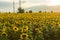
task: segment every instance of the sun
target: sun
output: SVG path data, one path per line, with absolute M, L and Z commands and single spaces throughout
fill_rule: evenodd
M 50 3 L 52 5 L 60 5 L 60 0 L 51 0 Z

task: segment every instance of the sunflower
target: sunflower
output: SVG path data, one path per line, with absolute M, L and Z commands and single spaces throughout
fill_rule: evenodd
M 60 22 L 58 25 L 60 26 Z
M 0 34 L 2 32 L 1 28 L 0 30 Z
M 44 21 L 48 24 L 50 23 L 49 20 Z
M 35 28 L 35 30 L 37 33 L 40 32 L 39 28 Z
M 2 32 L 1 36 L 5 36 L 3 37 L 8 36 L 6 32 Z
M 20 22 L 25 23 L 25 21 L 23 20 Z
M 23 30 L 26 31 L 28 30 L 28 26 L 23 26 Z
M 19 24 L 19 21 L 15 21 L 16 24 Z
M 21 28 L 18 30 L 21 32 L 23 32 L 23 29 Z
M 57 22 L 56 25 L 59 26 L 60 26 L 60 22 Z
M 7 27 L 5 26 L 3 26 L 3 31 L 6 31 Z
M 18 27 L 14 26 L 13 29 L 16 33 L 19 29 Z
M 51 21 L 50 25 L 53 26 L 56 24 L 55 21 Z
M 11 29 L 11 27 L 7 27 L 7 30 L 10 31 Z
M 30 25 L 32 25 L 32 22 L 30 21 L 26 22 Z
M 34 25 L 38 24 L 36 23 L 38 22 L 34 22 Z
M 20 38 L 23 39 L 28 38 L 28 34 L 23 33 L 23 34 L 20 35 Z

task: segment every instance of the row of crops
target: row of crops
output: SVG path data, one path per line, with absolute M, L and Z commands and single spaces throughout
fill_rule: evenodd
M 26 14 L 28 13 L 18 14 L 13 14 L 15 13 L 10 14 L 6 14 L 2 13 L 4 14 L 0 14 L 0 40 L 60 40 L 60 13 L 30 13 Z

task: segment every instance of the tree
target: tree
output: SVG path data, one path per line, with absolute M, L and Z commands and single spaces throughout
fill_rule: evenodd
M 42 13 L 42 11 L 39 11 L 39 13 Z
M 53 13 L 53 11 L 50 12 Z
M 25 12 L 28 13 L 28 11 Z
M 24 13 L 26 11 L 24 9 L 20 8 L 18 8 L 18 13 Z
M 32 13 L 32 10 L 29 10 L 29 13 Z

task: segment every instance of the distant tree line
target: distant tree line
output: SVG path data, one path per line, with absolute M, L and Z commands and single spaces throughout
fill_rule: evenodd
M 18 8 L 18 13 L 33 13 L 33 11 L 31 10 L 25 12 L 25 10 L 21 8 Z M 42 13 L 42 11 L 38 11 L 38 13 Z M 44 13 L 47 13 L 47 11 L 44 11 Z M 52 13 L 53 13 L 53 11 L 49 11 Z

